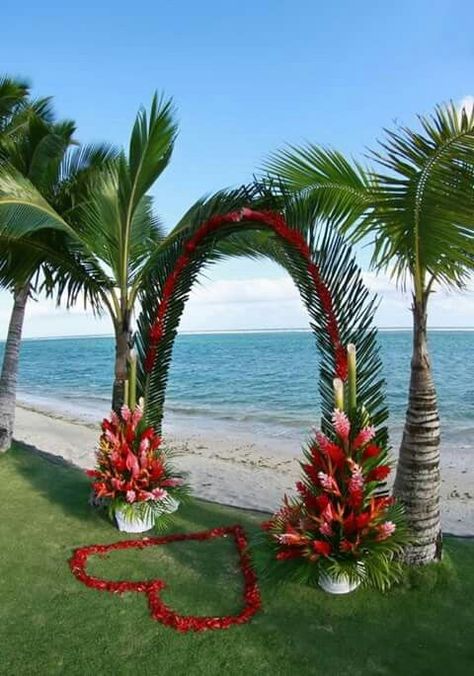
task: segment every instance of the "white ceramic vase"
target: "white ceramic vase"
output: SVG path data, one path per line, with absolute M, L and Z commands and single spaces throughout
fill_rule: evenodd
M 150 513 L 144 518 L 137 514 L 124 513 L 122 509 L 118 508 L 115 512 L 115 517 L 118 528 L 121 531 L 129 533 L 136 533 L 145 532 L 150 530 L 155 526 L 156 512 L 154 517 Z M 175 512 L 178 509 L 180 502 L 174 498 L 168 497 L 163 505 L 162 514 L 167 514 Z
M 337 579 L 325 573 L 320 573 L 319 578 L 319 586 L 328 593 L 338 595 L 351 593 L 360 586 L 360 580 L 354 581 L 351 582 L 347 576 L 339 576 Z
M 119 508 L 115 512 L 115 517 L 118 528 L 121 531 L 129 533 L 138 533 L 145 532 L 153 528 L 154 524 L 154 518 L 150 513 L 147 518 L 143 518 L 138 514 L 131 514 L 129 513 L 125 514 L 124 511 Z

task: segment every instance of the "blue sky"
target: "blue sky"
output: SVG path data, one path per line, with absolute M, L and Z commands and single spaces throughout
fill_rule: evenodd
M 59 115 L 76 119 L 80 141 L 105 140 L 125 145 L 138 105 L 149 102 L 155 88 L 175 98 L 181 129 L 172 164 L 154 192 L 158 211 L 170 228 L 182 212 L 202 194 L 247 181 L 268 153 L 286 142 L 297 143 L 307 140 L 333 146 L 360 159 L 386 126 L 399 122 L 415 124 L 415 113 L 428 113 L 436 103 L 451 100 L 459 102 L 474 94 L 473 3 L 461 0 L 454 5 L 436 0 L 392 3 L 335 1 L 330 3 L 285 0 L 173 2 L 92 2 L 68 3 L 52 1 L 18 3 L 4 0 L 2 7 L 3 32 L 0 47 L 1 71 L 30 78 L 38 95 L 53 94 Z M 283 273 L 269 263 L 238 262 L 222 264 L 214 270 L 206 287 L 198 291 L 187 310 L 183 326 L 190 329 L 304 325 L 305 317 Z M 42 301 L 37 304 L 26 327 L 27 335 L 107 332 L 107 322 L 97 323 L 77 311 L 68 317 Z M 367 281 L 384 294 L 379 324 L 409 324 L 408 299 L 398 296 L 386 280 L 374 280 L 372 274 Z M 466 315 L 459 319 L 458 299 L 442 295 L 433 305 L 433 324 L 474 324 L 474 310 L 468 296 L 461 298 Z M 0 335 L 4 334 L 9 298 L 0 296 Z M 366 267 L 368 254 L 360 252 L 361 263 Z

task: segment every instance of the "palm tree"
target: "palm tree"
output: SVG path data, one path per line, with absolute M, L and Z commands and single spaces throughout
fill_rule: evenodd
M 76 201 L 83 193 L 92 172 L 101 167 L 110 151 L 105 147 L 89 147 L 70 149 L 76 125 L 69 121 L 55 123 L 49 99 L 43 99 L 30 105 L 24 100 L 15 107 L 8 128 L 15 129 L 14 133 L 4 134 L 0 142 L 1 162 L 16 171 L 33 185 L 44 198 L 65 216 L 72 211 Z M 55 236 L 36 233 L 32 235 L 24 235 L 19 241 L 6 238 L 0 256 L 0 283 L 11 289 L 13 296 L 13 307 L 8 330 L 0 381 L 0 451 L 6 451 L 10 446 L 13 432 L 20 347 L 27 300 L 34 291 L 41 274 L 51 276 L 52 264 L 57 271 L 62 245 Z
M 275 154 L 268 163 L 268 170 L 289 188 L 305 195 L 316 195 L 320 202 L 323 215 L 339 225 L 343 231 L 351 230 L 354 241 L 370 235 L 374 242 L 373 265 L 378 270 L 390 270 L 401 285 L 409 284 L 412 290 L 413 344 L 408 406 L 397 468 L 394 492 L 405 504 L 414 542 L 406 550 L 406 562 L 413 564 L 425 564 L 441 556 L 440 493 L 440 427 L 437 400 L 427 339 L 427 316 L 429 299 L 435 284 L 462 289 L 473 268 L 474 244 L 474 110 L 460 112 L 452 105 L 437 108 L 431 117 L 420 117 L 421 131 L 413 131 L 405 127 L 387 133 L 387 139 L 372 156 L 382 169 L 367 172 L 338 153 L 311 146 L 302 149 L 292 148 Z
M 21 234 L 38 233 L 45 229 L 64 241 L 62 255 L 59 261 L 57 251 L 48 279 L 50 289 L 54 288 L 59 303 L 66 297 L 68 304 L 75 302 L 82 291 L 86 294 L 98 310 L 108 312 L 112 320 L 115 336 L 115 364 L 112 403 L 114 409 L 118 409 L 123 403 L 132 338 L 132 320 L 134 309 L 140 294 L 147 285 L 149 276 L 155 271 L 145 264 L 163 244 L 165 238 L 162 228 L 152 209 L 152 199 L 147 193 L 167 166 L 171 157 L 177 130 L 172 102 L 154 96 L 149 113 L 143 108 L 139 111 L 132 131 L 128 153 L 122 152 L 95 179 L 93 187 L 84 200 L 67 213 L 58 208 L 54 200 L 36 190 L 33 184 L 10 166 L 4 167 L 0 173 L 0 228 L 3 224 L 3 236 L 16 241 Z

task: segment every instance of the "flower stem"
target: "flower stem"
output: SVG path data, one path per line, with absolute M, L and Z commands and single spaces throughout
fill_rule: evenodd
M 349 411 L 351 412 L 357 408 L 357 377 L 356 354 L 356 347 L 353 343 L 347 345 L 348 369 L 349 400 Z
M 341 411 L 344 411 L 344 386 L 343 382 L 340 378 L 336 378 L 333 380 L 333 384 L 335 396 L 335 408 Z

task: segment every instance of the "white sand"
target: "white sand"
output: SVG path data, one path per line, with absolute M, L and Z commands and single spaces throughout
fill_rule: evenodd
M 175 464 L 182 470 L 188 472 L 194 494 L 199 497 L 225 504 L 268 511 L 276 509 L 284 493 L 291 492 L 299 473 L 298 462 L 300 451 L 289 447 L 289 441 L 255 440 L 249 434 L 236 438 L 223 434 L 215 436 L 210 433 L 205 435 L 182 436 L 177 434 L 167 439 L 168 445 L 175 451 Z M 19 406 L 17 412 L 15 439 L 43 451 L 59 456 L 79 467 L 89 468 L 94 466 L 94 450 L 99 434 L 99 427 Z M 443 529 L 447 532 L 462 535 L 474 535 L 474 449 L 466 447 L 462 448 L 444 447 L 442 451 L 442 513 Z

